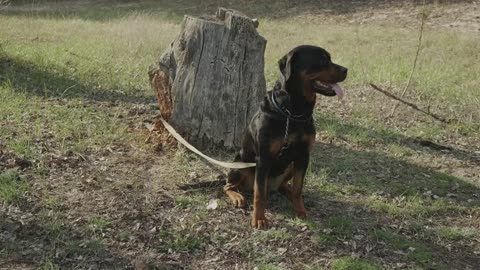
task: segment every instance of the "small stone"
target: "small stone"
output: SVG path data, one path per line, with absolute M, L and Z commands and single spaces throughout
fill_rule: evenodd
M 211 199 L 207 205 L 207 210 L 214 210 L 218 208 L 218 200 L 216 199 Z
M 429 190 L 425 192 L 424 191 L 423 196 L 427 197 L 431 197 L 433 195 L 432 191 Z

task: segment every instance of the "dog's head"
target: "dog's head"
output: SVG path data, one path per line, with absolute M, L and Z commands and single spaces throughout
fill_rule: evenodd
M 279 66 L 281 73 L 280 79 L 277 83 L 277 87 L 291 93 L 295 91 L 303 91 L 303 95 L 307 96 L 307 99 L 314 98 L 315 92 L 327 96 L 338 96 L 340 99 L 343 95 L 343 91 L 337 83 L 344 81 L 347 75 L 347 68 L 336 64 L 332 62 L 330 54 L 324 49 L 319 47 L 307 45 L 303 45 L 295 48 L 279 60 Z

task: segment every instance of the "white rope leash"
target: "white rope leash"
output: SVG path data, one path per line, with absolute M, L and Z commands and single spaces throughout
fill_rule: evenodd
M 225 168 L 236 169 L 248 168 L 257 166 L 256 165 L 256 163 L 231 162 L 233 163 L 219 161 L 207 156 L 190 144 L 182 137 L 178 134 L 174 128 L 166 121 L 162 118 L 160 118 L 164 126 L 175 139 L 189 149 L 203 158 L 212 163 Z

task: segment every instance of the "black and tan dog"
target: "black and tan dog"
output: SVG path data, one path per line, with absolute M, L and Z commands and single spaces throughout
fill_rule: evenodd
M 301 217 L 306 217 L 307 212 L 304 206 L 302 194 L 305 174 L 309 161 L 309 154 L 315 140 L 315 129 L 312 116 L 317 93 L 327 96 L 343 97 L 343 90 L 336 84 L 346 79 L 347 69 L 339 65 L 332 63 L 330 55 L 326 50 L 315 46 L 304 45 L 293 49 L 279 61 L 281 75 L 273 90 L 268 92 L 262 103 L 260 108 L 253 117 L 245 133 L 241 148 L 234 161 L 249 162 L 256 162 L 256 168 L 236 169 L 230 171 L 224 190 L 236 207 L 245 207 L 245 198 L 240 192 L 254 190 L 253 212 L 251 226 L 261 229 L 268 227 L 268 221 L 265 216 L 266 198 L 267 191 L 277 190 L 286 195 L 292 202 L 296 214 Z

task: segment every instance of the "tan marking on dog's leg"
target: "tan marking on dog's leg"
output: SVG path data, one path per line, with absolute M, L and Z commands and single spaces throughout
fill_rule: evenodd
M 302 172 L 297 171 L 294 175 L 292 185 L 291 192 L 290 194 L 292 203 L 297 216 L 304 218 L 308 215 L 306 208 L 305 210 L 304 201 L 302 195 L 303 186 L 304 182 L 304 173 Z
M 314 146 L 315 142 L 315 134 L 310 134 L 308 135 L 304 135 L 304 138 L 303 139 L 307 142 L 308 146 L 308 151 L 311 152 Z
M 259 229 L 267 229 L 269 225 L 269 221 L 268 220 L 265 216 L 266 201 L 265 200 L 266 195 L 265 193 L 262 197 L 260 194 L 255 184 L 254 191 L 254 200 L 252 218 L 251 226 L 254 228 Z
M 229 185 L 226 185 L 224 189 L 225 193 L 228 195 L 235 207 L 241 208 L 245 207 L 245 200 L 244 196 L 240 193 L 236 191 L 232 190 L 227 187 Z

